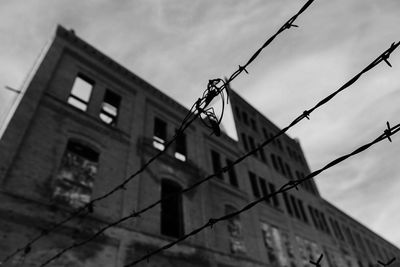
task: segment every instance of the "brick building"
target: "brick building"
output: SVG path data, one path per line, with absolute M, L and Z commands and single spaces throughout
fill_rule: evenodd
M 24 89 L 15 112 L 1 132 L 0 151 L 0 260 L 5 257 L 91 200 L 108 192 L 137 170 L 148 160 L 165 147 L 165 142 L 171 138 L 188 110 L 69 31 L 59 26 L 53 39 Z M 385 261 L 400 254 L 397 248 L 323 199 L 313 181 L 303 183 L 300 189 L 270 199 L 232 220 L 218 224 L 153 257 L 140 266 L 309 266 L 310 258 L 315 260 L 323 253 L 323 266 L 374 267 L 377 260 Z M 298 141 L 284 135 L 256 155 L 249 158 L 229 171 L 179 197 L 175 197 L 153 208 L 138 218 L 131 219 L 113 227 L 90 243 L 67 252 L 47 266 L 122 266 L 200 226 L 210 219 L 239 209 L 251 201 L 273 191 L 288 181 L 306 176 L 310 171 Z M 1 266 L 38 266 L 61 249 L 89 237 L 101 228 L 172 193 L 177 192 L 225 166 L 279 130 L 278 128 L 232 90 L 230 98 L 239 142 L 224 134 L 217 138 L 199 121 L 195 121 L 176 142 L 144 172 L 127 184 L 125 190 L 120 190 L 96 204 L 93 211 L 86 216 L 78 216 L 32 245 L 28 254 L 19 253 Z

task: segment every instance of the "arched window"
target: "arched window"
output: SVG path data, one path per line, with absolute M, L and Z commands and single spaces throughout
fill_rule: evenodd
M 58 172 L 55 178 L 54 184 L 53 199 L 60 203 L 68 205 L 75 208 L 78 208 L 83 206 L 90 202 L 94 180 L 97 173 L 98 165 L 99 153 L 88 147 L 78 142 L 70 140 L 68 143 L 63 156 L 61 162 Z
M 182 195 L 178 193 L 180 193 L 182 189 L 180 185 L 170 180 L 164 179 L 161 182 L 161 199 L 168 199 L 161 202 L 161 234 L 173 237 L 181 237 L 184 233 L 183 214 Z

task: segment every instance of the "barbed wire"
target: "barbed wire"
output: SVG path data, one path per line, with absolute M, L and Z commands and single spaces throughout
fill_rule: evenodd
M 234 166 L 238 164 L 246 158 L 255 153 L 274 140 L 305 118 L 309 119 L 309 115 L 319 107 L 327 103 L 340 92 L 347 88 L 360 78 L 363 74 L 367 72 L 384 60 L 387 61 L 390 55 L 400 44 L 400 42 L 396 43 L 392 43 L 392 45 L 368 65 L 360 72 L 338 89 L 321 100 L 314 106 L 308 110 L 305 111 L 295 119 L 287 126 L 281 130 L 275 135 L 267 139 L 257 147 L 238 158 L 229 165 L 224 166 L 218 171 L 200 180 L 178 193 L 180 195 L 181 195 L 199 186 L 205 182 L 226 172 Z M 172 198 L 176 197 L 177 194 L 171 194 L 157 201 L 138 211 L 134 211 L 130 214 L 114 222 L 103 227 L 90 237 L 89 238 L 78 243 L 75 243 L 68 247 L 63 249 L 55 255 L 39 266 L 44 267 L 52 261 L 56 259 L 71 249 L 76 248 L 90 242 L 110 228 L 115 226 L 129 219 L 137 217 L 158 205 L 162 202 L 167 201 Z M 391 128 L 388 123 L 386 131 Z M 390 136 L 389 132 L 388 133 L 388 138 L 391 142 Z
M 85 216 L 94 211 L 94 204 L 108 197 L 118 191 L 126 189 L 126 185 L 135 177 L 141 173 L 153 162 L 167 150 L 178 137 L 182 135 L 185 130 L 198 118 L 219 137 L 220 131 L 220 125 L 223 115 L 223 109 L 219 118 L 215 113 L 213 108 L 209 108 L 209 105 L 216 96 L 221 95 L 224 108 L 224 97 L 223 92 L 225 90 L 228 98 L 229 92 L 229 83 L 232 81 L 243 72 L 248 73 L 247 68 L 272 41 L 280 34 L 284 31 L 293 27 L 299 27 L 293 24 L 296 20 L 315 0 L 308 0 L 294 16 L 293 16 L 281 26 L 277 32 L 268 39 L 250 58 L 243 66 L 239 65 L 237 70 L 227 79 L 216 79 L 210 80 L 202 97 L 197 100 L 190 109 L 172 139 L 164 144 L 164 150 L 160 151 L 150 159 L 138 170 L 123 181 L 122 183 L 115 187 L 107 193 L 92 200 L 84 206 L 73 212 L 65 219 L 55 224 L 49 229 L 44 230 L 38 235 L 6 257 L 1 261 L 0 265 L 7 262 L 18 253 L 23 251 L 27 255 L 31 250 L 31 246 L 39 240 L 53 232 L 60 227 L 86 211 Z
M 216 224 L 223 221 L 227 221 L 233 218 L 250 209 L 260 203 L 272 197 L 282 193 L 290 190 L 294 188 L 297 189 L 300 184 L 305 181 L 313 178 L 328 169 L 340 163 L 349 158 L 362 152 L 366 150 L 377 143 L 389 138 L 393 135 L 400 131 L 400 123 L 391 128 L 388 122 L 388 128 L 384 130 L 384 133 L 379 136 L 374 140 L 359 147 L 350 153 L 344 155 L 333 160 L 321 168 L 300 179 L 290 181 L 282 185 L 278 190 L 264 196 L 256 200 L 251 202 L 242 208 L 236 211 L 217 218 L 210 218 L 207 223 L 200 227 L 195 229 L 179 238 L 161 247 L 150 252 L 136 260 L 133 261 L 123 266 L 124 267 L 128 267 L 136 265 L 141 262 L 146 260 L 147 261 L 154 255 L 175 245 L 185 240 L 190 237 L 195 235 L 207 228 L 212 228 Z M 392 263 L 393 261 L 389 262 Z

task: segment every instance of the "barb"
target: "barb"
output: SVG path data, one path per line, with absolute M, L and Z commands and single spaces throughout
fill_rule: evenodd
M 291 27 L 297 27 L 297 25 L 293 25 L 294 22 L 315 0 L 308 0 L 299 11 L 299 12 L 292 17 L 273 35 L 252 55 L 245 65 L 239 67 L 229 78 L 224 80 L 218 79 L 210 80 L 202 98 L 199 98 L 189 111 L 173 138 L 168 142 L 166 142 L 164 150 L 159 152 L 147 162 L 137 171 L 124 180 L 123 182 L 104 195 L 92 200 L 87 204 L 73 213 L 69 216 L 48 230 L 35 237 L 24 246 L 19 248 L 9 255 L 5 257 L 2 261 L 4 263 L 8 261 L 17 254 L 29 247 L 45 236 L 46 236 L 85 211 L 90 213 L 94 211 L 95 203 L 107 197 L 120 190 L 125 190 L 125 185 L 135 177 L 142 172 L 154 161 L 166 151 L 167 149 L 176 139 L 180 135 L 188 128 L 190 124 L 198 118 L 216 135 L 220 136 L 220 128 L 219 126 L 223 116 L 223 112 L 221 113 L 220 118 L 217 117 L 213 109 L 208 107 L 211 102 L 216 96 L 221 95 L 223 105 L 225 105 L 223 91 L 225 90 L 228 95 L 229 83 L 231 82 L 244 71 L 248 73 L 246 69 L 273 40 L 280 34 Z
M 390 265 L 397 259 L 395 257 L 393 258 L 389 261 L 390 262 L 384 263 L 379 260 L 377 262 L 381 265 L 385 267 Z
M 255 153 L 287 131 L 305 118 L 306 118 L 313 112 L 321 106 L 327 103 L 332 99 L 340 92 L 346 89 L 365 73 L 370 70 L 382 61 L 380 59 L 385 55 L 389 56 L 400 43 L 400 42 L 394 46 L 392 45 L 359 73 L 338 89 L 326 97 L 321 100 L 314 106 L 308 110 L 305 111 L 291 122 L 289 125 L 282 129 L 275 135 L 264 141 L 259 146 L 243 155 L 230 164 L 223 167 L 219 171 L 204 178 L 182 190 L 179 194 L 183 194 L 199 186 L 209 180 L 225 172 L 242 161 L 246 158 Z M 91 241 L 111 227 L 117 224 L 132 218 L 137 217 L 158 205 L 162 202 L 174 197 L 176 195 L 171 195 L 157 201 L 139 211 L 135 212 L 122 218 L 115 223 L 106 226 L 101 229 L 91 237 L 79 243 L 74 244 L 67 248 L 61 251 L 41 265 L 42 267 L 59 257 L 68 250 L 81 246 Z M 386 139 L 395 133 L 393 133 L 389 123 L 387 122 L 387 128 L 384 132 Z M 289 181 L 288 185 L 297 189 L 298 183 L 295 181 Z
M 323 255 L 322 253 L 316 262 L 315 262 L 311 260 L 309 262 L 313 265 L 317 267 L 321 267 L 321 264 L 320 264 L 323 257 Z
M 328 169 L 340 163 L 349 158 L 366 150 L 377 143 L 382 141 L 387 138 L 386 133 L 383 133 L 374 140 L 370 142 L 359 147 L 352 152 L 335 159 L 327 164 L 323 167 L 318 170 L 313 172 L 301 179 L 295 180 L 295 183 L 292 181 L 284 184 L 276 191 L 262 197 L 248 204 L 239 210 L 225 215 L 218 218 L 210 218 L 207 223 L 200 227 L 181 237 L 176 240 L 169 243 L 143 256 L 136 260 L 123 266 L 126 267 L 133 266 L 145 260 L 158 253 L 171 247 L 200 232 L 209 227 L 211 227 L 217 223 L 222 221 L 226 221 L 237 216 L 242 213 L 250 209 L 260 203 L 274 196 L 279 194 L 290 190 L 305 181 L 313 178 Z M 398 124 L 392 128 L 391 127 L 392 135 L 400 131 L 400 124 Z M 316 264 L 317 267 L 320 267 L 319 263 L 322 258 L 322 254 Z M 390 261 L 391 264 L 394 261 Z

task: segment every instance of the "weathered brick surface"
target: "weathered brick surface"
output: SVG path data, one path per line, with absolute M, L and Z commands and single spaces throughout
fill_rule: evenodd
M 55 39 L 32 81 L 0 142 L 0 260 L 31 239 L 67 216 L 70 209 L 55 202 L 52 198 L 54 183 L 68 140 L 77 140 L 99 152 L 99 167 L 94 184 L 92 198 L 103 195 L 118 185 L 159 151 L 152 146 L 153 122 L 155 116 L 167 122 L 167 139 L 171 139 L 188 110 L 102 54 L 64 28 L 59 28 Z M 72 243 L 81 241 L 111 222 L 147 206 L 161 197 L 161 179 L 171 179 L 184 188 L 213 172 L 210 149 L 220 152 L 223 167 L 228 159 L 234 160 L 245 152 L 241 133 L 252 136 L 257 144 L 266 139 L 261 128 L 265 128 L 270 132 L 278 132 L 278 128 L 232 91 L 230 102 L 234 109 L 247 112 L 247 116 L 255 121 L 257 129 L 245 124 L 234 112 L 239 142 L 224 135 L 219 138 L 210 135 L 209 131 L 198 120 L 186 130 L 187 142 L 187 161 L 183 163 L 174 157 L 174 145 L 170 148 L 145 171 L 133 179 L 124 190 L 120 190 L 95 205 L 93 213 L 84 218 L 76 218 L 33 245 L 32 250 L 26 257 L 21 253 L 1 266 L 35 266 Z M 301 262 L 301 250 L 296 244 L 296 237 L 306 238 L 323 248 L 339 253 L 346 253 L 353 259 L 361 259 L 364 265 L 375 261 L 376 255 L 368 254 L 353 246 L 315 228 L 306 207 L 310 205 L 343 224 L 360 233 L 379 245 L 388 256 L 398 253 L 397 249 L 322 199 L 317 192 L 313 195 L 302 188 L 290 193 L 304 203 L 310 222 L 306 223 L 288 215 L 282 196 L 277 196 L 281 205 L 277 208 L 264 202 L 240 215 L 241 239 L 246 253 L 232 253 L 228 222 L 221 223 L 150 259 L 149 263 L 144 262 L 139 266 L 271 266 L 261 229 L 261 223 L 267 223 L 288 234 L 297 263 Z M 277 155 L 291 167 L 293 174 L 297 171 L 307 174 L 309 170 L 299 143 L 285 135 L 280 138 L 283 145 L 281 150 L 277 144 L 265 148 L 267 163 L 261 161 L 260 155 L 250 157 L 235 167 L 239 186 L 236 188 L 229 184 L 228 172 L 223 174 L 223 179 L 214 178 L 183 196 L 183 211 L 184 229 L 187 233 L 206 223 L 209 219 L 224 216 L 226 204 L 239 209 L 254 199 L 249 179 L 249 170 L 278 188 L 289 179 L 275 170 L 271 161 L 271 154 Z M 131 219 L 108 230 L 95 241 L 67 253 L 48 266 L 121 266 L 174 239 L 160 234 L 160 207 L 156 206 L 140 217 Z M 77 73 L 83 73 L 95 81 L 87 110 L 83 112 L 66 103 Z M 112 90 L 122 98 L 116 127 L 106 125 L 98 118 L 106 88 Z M 289 146 L 301 159 L 294 160 L 286 150 Z

